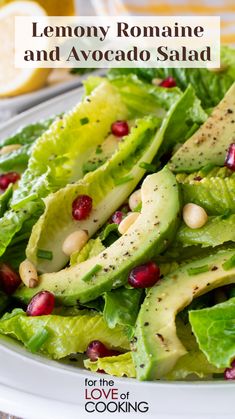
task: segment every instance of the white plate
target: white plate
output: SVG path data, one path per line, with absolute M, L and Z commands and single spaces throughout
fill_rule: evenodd
M 81 85 L 83 80 L 89 75 L 87 74 L 82 76 L 69 74 L 69 70 L 65 69 L 55 69 L 49 77 L 48 84 L 40 89 L 27 94 L 25 94 L 10 98 L 0 99 L 0 123 L 7 120 L 15 115 L 28 109 L 31 107 L 43 102 L 44 101 L 63 93 L 71 90 Z M 105 70 L 97 70 L 93 72 L 90 74 L 96 76 L 103 74 Z
M 32 355 L 18 344 L 9 339 L 5 338 L 0 340 L 0 410 L 26 418 L 33 419 L 74 419 L 86 417 L 109 419 L 113 416 L 120 418 L 130 417 L 139 419 L 145 417 L 163 419 L 234 419 L 235 415 L 234 395 L 235 389 L 235 384 L 230 382 L 197 382 L 193 383 L 149 382 L 139 382 L 127 378 L 119 379 L 114 378 L 114 387 L 118 389 L 118 395 L 129 392 L 130 403 L 146 402 L 149 406 L 149 411 L 145 413 L 136 412 L 124 413 L 89 413 L 85 413 L 85 379 L 98 380 L 103 377 L 108 380 L 113 379 L 109 375 L 95 374 L 79 368 L 46 359 L 38 355 Z M 70 109 L 74 105 L 81 99 L 82 89 L 80 88 L 67 93 L 38 106 L 12 119 L 0 129 L 0 140 L 14 132 L 22 126 Z M 115 404 L 110 405 L 113 409 Z

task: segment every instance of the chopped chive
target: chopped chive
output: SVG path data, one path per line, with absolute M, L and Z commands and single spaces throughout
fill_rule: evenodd
M 128 182 L 134 179 L 133 178 L 132 176 L 125 176 L 125 177 L 115 180 L 115 185 L 117 186 Z
M 144 169 L 148 172 L 153 173 L 156 171 L 156 166 L 153 164 L 152 164 L 145 162 L 141 162 L 139 165 L 140 168 Z
M 235 253 L 234 255 L 225 262 L 224 262 L 222 266 L 224 270 L 229 270 L 235 267 Z
M 221 219 L 225 219 L 229 218 L 232 213 L 230 209 L 226 209 L 226 211 L 221 215 Z
M 49 335 L 49 334 L 48 330 L 44 327 L 42 327 L 39 331 L 30 338 L 26 345 L 29 350 L 34 353 L 39 351 L 39 350 L 46 341 Z
M 92 278 L 96 273 L 102 269 L 102 266 L 98 264 L 96 265 L 86 274 L 82 277 L 82 281 L 87 282 L 92 279 Z
M 81 125 L 84 125 L 89 123 L 89 118 L 87 117 L 83 117 L 85 118 L 81 118 L 80 121 Z
M 187 271 L 188 275 L 193 276 L 191 275 L 196 275 L 201 273 L 208 272 L 210 269 L 209 265 L 204 265 L 202 266 L 193 268 L 189 268 Z
M 98 145 L 95 152 L 97 154 L 101 154 L 102 152 L 102 146 L 100 145 Z
M 41 259 L 52 260 L 53 258 L 53 253 L 54 252 L 41 249 L 38 249 L 37 252 L 37 257 Z
M 25 204 L 36 199 L 37 199 L 38 195 L 35 193 L 33 193 L 29 195 L 18 202 L 15 203 L 17 204 L 12 205 L 12 209 L 16 210 L 21 208 L 25 206 Z
M 206 175 L 211 171 L 212 171 L 213 168 L 214 170 L 215 165 L 212 163 L 208 163 L 208 164 L 204 166 L 201 170 L 201 174 Z

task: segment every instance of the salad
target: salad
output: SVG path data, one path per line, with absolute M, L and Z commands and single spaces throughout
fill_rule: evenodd
M 224 46 L 221 51 L 222 66 L 219 72 L 199 69 L 112 69 L 105 78 L 89 76 L 84 84 L 85 92 L 82 101 L 71 111 L 24 127 L 0 144 L 0 286 L 0 333 L 20 342 L 30 351 L 63 362 L 73 362 L 74 367 L 82 365 L 87 369 L 120 377 L 128 377 L 145 380 L 235 379 L 235 91 L 235 50 Z

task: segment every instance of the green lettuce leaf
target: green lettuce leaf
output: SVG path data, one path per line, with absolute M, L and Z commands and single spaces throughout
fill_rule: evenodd
M 100 358 L 96 361 L 91 361 L 87 358 L 84 362 L 84 366 L 94 372 L 100 370 L 104 370 L 108 374 L 119 377 L 123 377 L 123 376 L 131 378 L 135 378 L 136 374 L 135 369 L 130 352 L 126 352 L 125 354 L 109 357 Z
M 150 82 L 155 78 L 163 79 L 170 76 L 174 77 L 177 83 L 177 86 L 184 91 L 190 83 L 194 87 L 196 94 L 201 101 L 204 108 L 211 108 L 218 104 L 234 81 L 235 79 L 235 66 L 234 49 L 222 45 L 221 50 L 221 62 L 227 66 L 223 72 L 218 73 L 205 69 L 193 68 L 150 68 L 120 69 L 116 68 L 109 71 L 109 78 L 114 79 L 123 75 L 134 74 L 144 81 Z
M 0 257 L 4 252 L 16 233 L 20 230 L 24 222 L 33 216 L 35 222 L 43 211 L 44 207 L 43 199 L 51 192 L 59 189 L 68 183 L 76 180 L 83 176 L 82 166 L 91 152 L 95 149 L 97 145 L 103 142 L 110 129 L 111 123 L 117 119 L 122 119 L 127 117 L 127 111 L 114 87 L 105 81 L 95 89 L 89 98 L 86 98 L 71 111 L 55 121 L 43 135 L 34 143 L 31 156 L 28 164 L 28 168 L 24 173 L 19 183 L 18 189 L 14 191 L 11 202 L 11 208 L 0 220 L 0 228 L 2 232 L 0 243 Z
M 231 213 L 235 213 L 235 174 L 223 168 L 219 172 L 217 168 L 214 168 L 206 177 L 202 177 L 203 175 L 202 171 L 192 174 L 188 177 L 177 175 L 177 181 L 181 183 L 181 187 L 183 194 L 183 199 L 184 203 L 192 202 L 201 206 L 211 215 L 223 214 L 229 210 Z
M 68 259 L 61 249 L 65 238 L 76 229 L 80 228 L 88 231 L 90 237 L 93 236 L 112 214 L 127 198 L 144 174 L 145 170 L 139 167 L 139 163 L 143 160 L 151 160 L 155 154 L 162 140 L 163 136 L 161 129 L 157 135 L 155 134 L 160 123 L 159 119 L 152 117 L 147 118 L 136 121 L 136 126 L 132 128 L 130 134 L 125 137 L 125 141 L 119 143 L 119 148 L 111 158 L 102 166 L 96 170 L 87 174 L 83 179 L 73 184 L 70 184 L 51 195 L 45 200 L 46 208 L 43 214 L 33 228 L 26 253 L 28 258 L 37 266 L 39 271 L 44 272 L 51 272 L 59 270 L 66 264 Z M 71 215 L 72 202 L 79 194 L 84 194 L 90 196 L 93 200 L 93 210 L 88 218 L 83 221 L 74 221 Z M 45 249 L 53 252 L 53 259 L 50 261 L 40 260 L 37 255 L 38 249 Z
M 133 190 L 143 176 L 146 170 L 139 165 L 143 162 L 150 164 L 164 141 L 164 151 L 167 151 L 172 144 L 185 136 L 191 125 L 181 121 L 191 121 L 192 115 L 195 115 L 195 120 L 204 116 L 204 112 L 193 110 L 201 107 L 198 102 L 195 103 L 195 95 L 193 89 L 188 88 L 171 107 L 163 121 L 151 116 L 137 120 L 129 135 L 121 142 L 117 151 L 103 166 L 85 176 L 83 180 L 68 186 L 45 199 L 46 208 L 43 215 L 35 226 L 32 233 L 27 250 L 27 256 L 38 268 L 42 272 L 49 272 L 58 270 L 65 266 L 67 259 L 62 250 L 63 241 L 76 227 L 71 217 L 71 203 L 78 194 L 86 194 L 92 197 L 94 204 L 95 222 L 91 222 L 90 218 L 83 222 L 79 222 L 79 227 L 89 231 L 89 236 L 93 235 L 125 200 Z M 36 257 L 38 248 L 53 251 L 53 261 L 41 261 Z M 160 129 L 156 131 L 160 124 Z
M 135 324 L 139 310 L 142 296 L 144 290 L 138 289 L 121 287 L 116 290 L 113 290 L 104 294 L 105 305 L 103 313 L 104 319 L 110 328 L 114 328 L 118 325 L 128 326 L 130 333 L 132 328 Z
M 189 314 L 189 320 L 200 349 L 205 355 L 210 363 L 214 365 L 218 368 L 225 368 L 230 366 L 235 356 L 235 298 L 231 298 L 230 300 L 212 307 L 200 310 L 190 311 Z
M 185 323 L 181 319 L 182 311 L 178 316 L 176 321 L 177 327 L 177 334 L 184 346 L 188 352 L 179 359 L 172 370 L 167 374 L 164 378 L 168 380 L 175 380 L 194 379 L 197 377 L 203 379 L 207 379 L 211 378 L 212 374 L 216 373 L 220 373 L 221 371 L 211 364 L 208 361 L 206 357 L 200 350 L 193 334 L 191 326 L 188 322 L 188 315 Z M 199 298 L 190 304 L 192 308 L 192 304 L 196 305 L 198 300 L 200 300 L 200 296 Z M 201 296 L 204 298 L 205 296 Z
M 207 379 L 212 378 L 212 375 L 224 372 L 222 369 L 217 368 L 209 363 L 206 357 L 202 352 L 198 351 L 191 351 L 184 355 L 179 359 L 171 372 L 167 374 L 164 378 L 168 380 L 174 380 L 174 381 L 187 379 L 195 379 L 195 375 L 196 376 L 201 379 Z
M 4 139 L 0 141 L 0 147 L 1 147 L 13 144 L 30 145 L 46 131 L 54 121 L 57 117 L 51 117 L 51 118 L 31 124 L 19 129 L 20 130 L 11 136 Z
M 102 243 L 99 237 L 95 239 L 90 239 L 81 250 L 82 251 L 75 252 L 71 255 L 70 260 L 70 264 L 71 266 L 82 262 L 92 257 L 97 255 L 102 252 L 105 248 Z
M 7 209 L 8 207 L 8 205 L 13 193 L 13 186 L 11 183 L 6 190 L 0 196 L 0 217 L 2 217 Z
M 234 228 L 235 224 L 235 214 L 228 216 L 214 216 L 209 217 L 207 222 L 204 226 L 200 228 L 194 229 L 189 228 L 186 224 L 182 224 L 177 233 L 175 246 L 177 247 L 177 242 L 184 247 L 195 245 L 201 245 L 202 247 L 206 247 L 210 246 L 213 247 L 218 246 L 230 241 L 235 242 L 235 232 Z
M 37 346 L 36 350 L 55 359 L 60 359 L 70 354 L 79 352 L 83 353 L 86 349 L 90 342 L 97 339 L 101 341 L 110 348 L 121 349 L 129 349 L 129 344 L 122 327 L 118 326 L 114 329 L 109 329 L 103 319 L 102 315 L 93 312 L 81 311 L 79 315 L 71 316 L 48 315 L 42 316 L 27 316 L 23 310 L 15 309 L 17 310 L 3 316 L 0 320 L 0 333 L 13 337 L 20 341 L 29 349 L 31 350 L 32 340 L 35 335 L 39 338 L 47 331 L 47 336 L 46 340 L 42 342 L 41 346 Z

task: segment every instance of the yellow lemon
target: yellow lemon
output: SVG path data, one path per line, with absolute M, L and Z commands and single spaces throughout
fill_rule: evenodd
M 46 68 L 31 68 L 25 69 L 15 68 L 14 63 L 14 20 L 15 16 L 45 16 L 46 14 L 45 10 L 35 2 L 27 1 L 15 1 L 17 2 L 12 2 L 0 8 L 0 37 L 1 41 L 0 46 L 0 97 L 10 97 L 30 92 L 40 88 L 44 85 L 51 70 Z
M 46 11 L 48 15 L 53 16 L 65 16 L 74 15 L 75 13 L 75 8 L 74 1 L 72 0 L 38 0 L 37 3 L 39 3 Z M 8 3 L 13 0 L 0 0 L 0 7 Z

